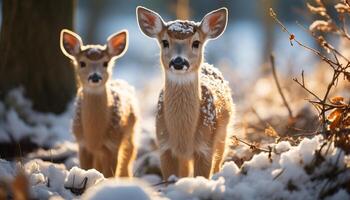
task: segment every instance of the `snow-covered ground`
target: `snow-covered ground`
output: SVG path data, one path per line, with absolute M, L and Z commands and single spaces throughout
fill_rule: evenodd
M 322 136 L 317 136 L 310 139 L 305 138 L 296 146 L 292 146 L 288 141 L 282 141 L 276 144 L 272 144 L 273 153 L 270 155 L 265 152 L 258 153 L 239 167 L 232 161 L 226 162 L 220 171 L 209 180 L 201 177 L 179 179 L 172 177 L 177 182 L 163 185 L 159 173 L 159 162 L 157 149 L 154 139 L 154 131 L 152 117 L 152 106 L 143 114 L 146 119 L 141 133 L 138 138 L 139 148 L 139 155 L 134 168 L 134 173 L 137 178 L 131 179 L 105 179 L 102 174 L 93 169 L 86 171 L 78 168 L 77 148 L 69 129 L 72 110 L 72 106 L 68 107 L 67 112 L 60 115 L 38 113 L 32 110 L 30 101 L 24 98 L 22 94 L 23 90 L 18 89 L 11 92 L 4 102 L 0 103 L 1 141 L 10 141 L 9 134 L 13 133 L 12 141 L 29 136 L 36 144 L 49 148 L 39 150 L 23 157 L 18 161 L 7 161 L 0 158 L 0 180 L 9 183 L 15 178 L 17 169 L 23 168 L 29 180 L 31 196 L 36 199 L 116 199 L 157 199 L 267 199 L 337 199 L 341 200 L 350 199 L 350 195 L 346 188 L 350 178 L 350 157 L 345 155 L 340 149 L 327 145 L 323 147 L 321 153 L 317 154 L 324 142 Z M 252 157 L 249 147 L 241 146 L 232 152 L 242 157 Z

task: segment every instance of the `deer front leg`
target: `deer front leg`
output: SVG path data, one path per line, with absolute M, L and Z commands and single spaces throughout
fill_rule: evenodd
M 135 158 L 136 154 L 136 152 L 134 142 L 132 136 L 127 137 L 129 138 L 125 138 L 121 145 L 121 147 L 118 154 L 118 165 L 116 175 L 119 177 L 131 177 L 132 175 L 132 164 Z
M 216 138 L 214 140 L 216 141 L 214 145 L 215 150 L 214 151 L 213 165 L 212 173 L 217 173 L 220 169 L 220 168 L 224 161 L 224 154 L 226 147 L 227 134 L 231 131 L 232 131 L 231 117 L 229 113 L 229 112 L 226 111 L 223 116 L 221 120 L 218 120 L 219 122 L 216 129 L 215 134 Z
M 134 136 L 136 133 L 138 126 L 138 124 L 136 116 L 132 113 L 131 115 L 130 113 L 128 120 L 128 124 L 124 132 L 123 141 L 122 141 L 118 155 L 118 164 L 116 174 L 119 177 L 129 177 L 133 176 L 132 170 L 132 166 L 134 159 L 135 161 L 136 154 L 136 150 L 134 142 Z
M 193 159 L 194 165 L 194 177 L 198 176 L 202 176 L 206 178 L 209 178 L 211 174 L 212 162 L 213 152 L 212 148 L 205 154 L 204 154 L 200 152 L 195 152 L 194 155 L 194 161 Z
M 104 147 L 101 149 L 93 155 L 93 167 L 98 171 L 103 174 L 105 178 L 113 177 L 115 174 L 116 167 L 117 163 L 117 157 L 115 153 Z
M 160 159 L 161 169 L 163 177 L 163 180 L 168 180 L 168 179 L 171 175 L 175 175 L 178 176 L 178 159 L 174 156 L 172 154 L 171 150 L 168 149 L 160 155 Z
M 93 156 L 93 168 L 97 170 L 98 171 L 103 174 L 103 170 L 102 166 L 101 157 L 100 153 L 94 153 Z
M 104 147 L 103 145 L 102 150 L 99 155 L 99 161 L 98 166 L 101 167 L 101 171 L 104 175 L 106 177 L 113 177 L 116 175 L 116 171 L 118 163 L 118 154 L 120 147 L 121 141 L 121 137 L 107 137 L 105 140 Z M 115 134 L 114 132 L 113 136 L 119 135 L 121 134 Z
M 93 166 L 93 158 L 92 154 L 87 151 L 86 148 L 80 145 L 79 146 L 79 151 L 78 156 L 79 154 L 80 167 L 83 169 L 87 170 L 92 168 Z
M 102 159 L 100 160 L 102 167 L 102 172 L 104 176 L 104 177 L 108 178 L 110 177 L 114 177 L 116 174 L 117 158 L 117 154 L 116 156 L 115 152 L 111 152 L 106 150 L 105 154 L 101 157 Z
M 216 145 L 215 154 L 214 153 L 213 173 L 217 173 L 220 169 L 221 166 L 224 159 L 223 160 L 223 156 L 225 149 L 225 141 L 218 141 Z
M 190 163 L 190 160 L 186 158 L 179 157 L 178 160 L 179 164 L 178 165 L 178 173 L 179 177 L 188 177 L 190 172 L 189 168 L 190 166 L 189 167 Z

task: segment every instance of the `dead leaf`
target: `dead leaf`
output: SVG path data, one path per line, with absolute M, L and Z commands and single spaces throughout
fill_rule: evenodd
M 328 120 L 333 121 L 342 114 L 342 110 L 340 109 L 336 109 L 330 113 L 327 118 Z
M 339 3 L 334 6 L 337 11 L 339 14 L 350 13 L 350 7 L 348 5 L 341 3 Z
M 310 12 L 315 14 L 319 14 L 321 16 L 327 16 L 326 8 L 322 6 L 317 7 L 310 5 L 312 4 L 307 3 L 307 6 Z
M 329 127 L 331 129 L 329 130 L 336 131 L 338 127 L 338 130 L 340 125 L 341 119 L 341 115 L 337 115 L 337 117 L 335 117 L 335 118 L 331 123 Z
M 278 134 L 274 128 L 270 125 L 268 125 L 268 126 L 265 130 L 265 134 L 271 137 L 278 137 Z
M 334 96 L 336 97 L 332 97 L 330 100 L 331 103 L 335 105 L 344 105 L 344 97 L 339 96 Z
M 336 32 L 337 30 L 337 29 L 336 25 L 331 21 L 318 20 L 314 21 L 309 27 L 309 30 L 313 32 L 315 31 L 328 32 Z

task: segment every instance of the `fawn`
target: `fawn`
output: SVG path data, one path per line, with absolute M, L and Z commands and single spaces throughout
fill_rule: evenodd
M 211 174 L 218 171 L 223 161 L 223 157 L 226 146 L 229 128 L 231 127 L 234 108 L 230 88 L 219 70 L 208 64 L 203 62 L 204 46 L 208 40 L 217 38 L 224 32 L 227 22 L 227 8 L 222 8 L 207 14 L 200 23 L 180 20 L 164 22 L 159 14 L 143 7 L 137 7 L 137 17 L 139 26 L 142 32 L 149 37 L 156 38 L 159 43 L 161 51 L 160 60 L 164 72 L 165 82 L 159 97 L 156 121 L 156 133 L 161 153 L 160 157 L 162 174 L 165 180 L 172 174 L 182 177 L 189 176 L 192 171 L 194 176 L 203 176 L 209 178 Z M 194 166 L 190 168 L 192 162 Z
M 80 164 L 83 169 L 87 169 L 94 168 L 103 173 L 105 177 L 118 176 L 129 177 L 131 174 L 131 166 L 135 156 L 134 136 L 137 129 L 139 115 L 135 95 L 134 88 L 128 85 L 125 81 L 119 80 L 110 80 L 113 65 L 115 60 L 123 55 L 127 49 L 128 43 L 128 32 L 124 30 L 110 36 L 107 40 L 107 44 L 103 46 L 99 45 L 83 45 L 82 41 L 79 35 L 71 31 L 65 29 L 61 31 L 60 45 L 62 52 L 73 61 L 78 82 L 78 87 L 75 116 L 73 120 L 72 130 L 79 145 L 79 156 Z

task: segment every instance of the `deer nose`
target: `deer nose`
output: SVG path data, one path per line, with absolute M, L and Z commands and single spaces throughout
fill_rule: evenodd
M 172 67 L 176 70 L 181 70 L 190 68 L 189 67 L 189 62 L 185 59 L 181 57 L 176 57 L 176 58 L 171 60 L 169 64 L 169 67 L 172 68 Z
M 95 73 L 91 75 L 88 77 L 88 80 L 94 82 L 92 83 L 97 83 L 102 80 L 102 78 L 99 74 Z

